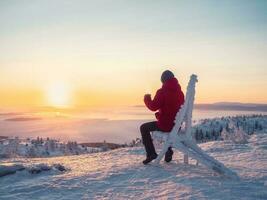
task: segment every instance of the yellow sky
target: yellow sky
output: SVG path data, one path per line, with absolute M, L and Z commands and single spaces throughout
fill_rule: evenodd
M 175 73 L 184 90 L 192 73 L 199 75 L 199 82 L 197 86 L 196 103 L 208 103 L 224 101 L 267 103 L 267 62 L 266 58 L 267 48 L 266 3 L 262 1 L 246 2 L 215 2 L 207 0 L 205 3 L 185 1 L 176 1 L 165 3 L 161 1 L 138 3 L 131 1 L 119 1 L 115 3 L 110 1 L 58 1 L 52 4 L 47 1 L 16 1 L 0 3 L 0 107 L 13 106 L 65 106 L 138 105 L 143 103 L 143 95 L 148 92 L 154 94 L 161 85 L 160 76 L 163 70 L 170 69 Z
M 25 80 L 19 80 L 20 77 L 8 80 L 10 84 L 0 88 L 1 96 L 0 102 L 2 106 L 81 106 L 91 106 L 134 105 L 138 105 L 143 103 L 143 94 L 148 93 L 154 94 L 159 87 L 161 87 L 160 78 L 161 73 L 164 67 L 158 68 L 152 66 L 145 69 L 133 68 L 126 69 L 118 67 L 114 67 L 110 66 L 105 69 L 98 70 L 88 67 L 87 70 L 91 73 L 75 72 L 81 68 L 73 69 L 73 74 L 68 76 L 56 75 L 51 75 L 47 72 L 43 72 L 42 78 L 38 79 L 31 73 L 27 75 Z M 264 86 L 261 80 L 252 80 L 249 76 L 244 77 L 244 81 L 240 81 L 240 76 L 238 82 L 231 73 L 221 75 L 226 77 L 216 76 L 212 77 L 212 73 L 206 73 L 204 69 L 198 71 L 199 81 L 197 85 L 196 103 L 209 103 L 221 101 L 234 101 L 245 102 L 266 103 L 266 93 L 263 92 Z M 187 70 L 185 66 L 177 70 L 178 67 L 167 67 L 173 70 L 181 84 L 184 91 L 185 91 L 191 71 Z M 17 72 L 21 76 L 23 73 Z

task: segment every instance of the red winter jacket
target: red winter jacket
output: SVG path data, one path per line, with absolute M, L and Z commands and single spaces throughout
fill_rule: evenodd
M 153 100 L 152 101 L 150 96 L 145 96 L 144 100 L 146 107 L 152 111 L 158 111 L 155 115 L 157 119 L 157 124 L 159 128 L 163 131 L 170 132 L 173 127 L 176 114 L 179 110 L 181 106 L 184 102 L 184 95 L 181 89 L 181 87 L 176 78 L 172 78 L 168 80 L 167 80 L 157 92 Z

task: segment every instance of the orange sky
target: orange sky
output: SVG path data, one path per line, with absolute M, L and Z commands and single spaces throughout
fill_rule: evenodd
M 194 6 L 188 1 L 176 1 L 164 3 L 159 1 L 152 3 L 148 1 L 140 4 L 131 1 L 105 2 L 92 1 L 86 2 L 77 0 L 72 2 L 58 1 L 52 4 L 42 1 L 29 1 L 25 2 L 17 1 L 0 2 L 0 107 L 25 106 L 87 106 L 138 105 L 143 103 L 143 93 L 155 93 L 157 88 L 161 87 L 160 76 L 163 70 L 170 69 L 175 73 L 185 91 L 191 73 L 199 75 L 199 82 L 197 86 L 196 103 L 211 103 L 221 101 L 227 101 L 261 103 L 267 103 L 267 62 L 266 58 L 267 48 L 266 2 L 262 1 L 250 1 L 218 2 L 208 1 L 204 4 L 200 2 L 194 2 Z

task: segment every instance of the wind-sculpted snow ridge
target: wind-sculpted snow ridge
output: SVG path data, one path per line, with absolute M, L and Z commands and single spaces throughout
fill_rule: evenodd
M 11 163 L 24 165 L 29 162 L 34 166 L 44 163 L 50 166 L 56 163 L 61 163 L 65 168 L 70 169 L 62 173 L 43 172 L 39 174 L 29 175 L 29 173 L 21 172 L 11 175 L 5 176 L 0 178 L 0 199 L 66 199 L 166 199 L 240 199 L 244 200 L 267 199 L 267 188 L 266 184 L 267 180 L 267 161 L 266 157 L 267 153 L 267 132 L 256 132 L 248 137 L 247 143 L 235 143 L 229 140 L 221 141 L 213 141 L 200 144 L 201 148 L 210 155 L 217 159 L 230 169 L 238 173 L 240 180 L 235 180 L 214 174 L 212 171 L 201 165 L 195 165 L 195 160 L 189 160 L 189 165 L 183 164 L 183 156 L 177 151 L 174 152 L 174 160 L 170 163 L 161 162 L 159 166 L 149 165 L 145 166 L 141 163 L 145 156 L 144 151 L 142 147 L 122 148 L 111 151 L 73 156 L 69 156 L 45 158 L 31 158 L 26 160 L 22 158 L 10 159 L 6 159 L 2 160 L 3 164 Z

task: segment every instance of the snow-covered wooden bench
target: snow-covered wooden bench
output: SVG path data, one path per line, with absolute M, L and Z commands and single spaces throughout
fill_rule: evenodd
M 174 128 L 169 133 L 157 131 L 153 132 L 152 135 L 153 139 L 159 140 L 164 142 L 163 147 L 157 158 L 154 161 L 155 164 L 159 164 L 160 160 L 162 159 L 169 147 L 175 148 L 184 153 L 184 162 L 188 164 L 188 156 L 189 156 L 197 160 L 198 162 L 203 164 L 217 173 L 225 175 L 229 177 L 237 177 L 237 174 L 224 166 L 224 165 L 215 159 L 204 152 L 197 144 L 195 140 L 192 136 L 191 130 L 192 124 L 192 112 L 194 103 L 195 93 L 195 86 L 197 81 L 197 75 L 191 75 L 189 83 L 188 83 L 185 101 L 178 113 L 176 115 Z M 184 122 L 184 132 L 180 129 Z

